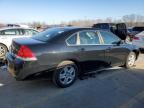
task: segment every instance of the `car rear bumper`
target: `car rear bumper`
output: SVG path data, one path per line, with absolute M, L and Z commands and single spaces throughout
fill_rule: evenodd
M 50 69 L 50 67 L 46 65 L 41 65 L 36 61 L 24 61 L 15 57 L 10 53 L 7 53 L 6 55 L 7 63 L 8 67 L 7 68 L 9 73 L 15 78 L 17 79 L 15 80 L 23 80 L 30 75 L 32 75 L 38 73 L 43 72 L 49 69 Z
M 11 75 L 17 79 L 19 78 L 17 77 L 20 71 L 21 70 L 24 63 L 22 60 L 17 59 L 9 53 L 6 54 L 7 63 L 8 67 L 7 66 L 8 71 Z

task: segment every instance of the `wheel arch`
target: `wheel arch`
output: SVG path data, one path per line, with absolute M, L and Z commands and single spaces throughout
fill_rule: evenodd
M 64 60 L 59 63 L 57 67 L 61 67 L 65 65 L 67 65 L 73 63 L 77 66 L 78 70 L 78 73 L 82 73 L 80 72 L 82 71 L 80 63 L 76 60 L 72 59 L 67 59 L 65 60 Z
M 132 53 L 133 51 L 136 55 L 136 60 L 137 60 L 139 55 L 139 51 L 137 50 L 132 50 Z
M 71 80 L 73 81 L 68 84 L 66 84 L 66 85 L 61 83 L 60 78 L 59 79 L 60 73 L 61 71 L 57 71 L 57 70 L 53 73 L 52 78 L 53 81 L 55 85 L 59 87 L 64 88 L 71 86 L 75 81 L 77 78 L 79 74 L 79 70 L 78 65 L 76 61 L 71 59 L 69 59 L 61 61 L 57 67 L 58 70 L 60 70 L 58 69 L 69 64 L 73 64 L 77 66 L 75 66 L 77 70 L 77 72 L 75 74 L 74 79 Z

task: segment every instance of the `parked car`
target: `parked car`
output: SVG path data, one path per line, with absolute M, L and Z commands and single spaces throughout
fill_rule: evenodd
M 137 46 L 138 46 L 143 53 L 144 49 L 144 31 L 141 32 L 134 36 L 132 43 Z
M 2 59 L 6 56 L 5 55 L 9 49 L 10 46 L 12 42 L 12 39 L 16 38 L 25 37 L 29 37 L 38 33 L 39 32 L 35 30 L 30 28 L 24 28 L 18 27 L 15 27 L 11 28 L 4 28 L 0 29 L 0 59 Z
M 131 43 L 133 40 L 134 37 L 135 39 L 135 35 L 136 35 L 141 32 L 144 31 L 144 27 L 140 27 L 134 26 L 136 27 L 130 27 L 127 29 L 127 33 L 130 38 Z
M 133 27 L 128 27 L 127 30 L 129 33 L 133 33 L 132 32 Z
M 143 31 L 144 31 L 144 27 L 142 26 L 136 26 L 132 28 L 131 34 L 134 36 L 139 33 Z
M 54 83 L 60 87 L 67 87 L 73 84 L 79 75 L 82 75 L 88 72 L 92 72 L 92 71 L 115 66 L 123 66 L 127 68 L 131 68 L 134 64 L 136 59 L 137 59 L 139 54 L 139 50 L 133 45 L 122 42 L 117 36 L 112 33 L 107 31 L 97 30 L 93 28 L 83 28 L 67 27 L 62 28 L 52 28 L 38 34 L 30 38 L 19 38 L 13 40 L 10 52 L 7 53 L 6 58 L 8 62 L 8 71 L 18 80 L 25 80 L 28 76 L 46 72 L 53 72 L 52 78 Z
M 21 24 L 7 24 L 7 27 L 20 27 L 27 28 L 31 28 L 27 25 Z
M 128 31 L 127 33 L 127 28 L 125 23 L 98 23 L 96 24 L 95 24 L 91 27 L 101 30 L 105 30 L 113 33 L 119 37 L 121 39 L 127 42 L 130 42 L 132 39 L 131 35 L 129 35 Z

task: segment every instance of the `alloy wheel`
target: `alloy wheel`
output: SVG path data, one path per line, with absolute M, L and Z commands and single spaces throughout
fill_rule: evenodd
M 1 57 L 5 56 L 6 50 L 4 46 L 2 45 L 0 45 L 0 57 Z
M 131 54 L 128 59 L 128 65 L 131 67 L 135 64 L 135 60 L 136 58 L 134 54 Z
M 68 66 L 66 66 L 63 68 L 62 69 L 59 76 L 60 82 L 65 85 L 69 84 L 74 80 L 76 73 L 75 74 L 76 71 L 74 67 L 70 65 Z

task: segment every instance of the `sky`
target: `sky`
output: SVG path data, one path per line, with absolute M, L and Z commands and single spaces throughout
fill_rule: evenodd
M 63 22 L 61 21 L 66 21 L 66 22 L 74 20 L 78 20 L 83 19 L 81 20 L 88 19 L 104 19 L 108 17 L 110 17 L 114 19 L 118 19 L 125 15 L 132 14 L 144 15 L 144 0 L 0 0 L 0 22 L 7 23 L 14 23 L 27 22 L 31 22 L 36 21 L 45 22 L 49 24 L 57 24 Z

